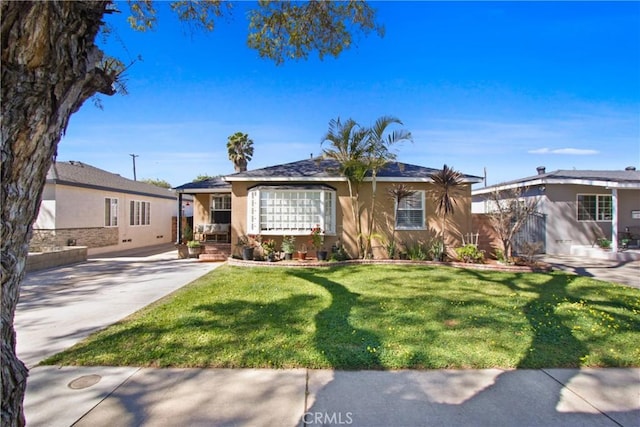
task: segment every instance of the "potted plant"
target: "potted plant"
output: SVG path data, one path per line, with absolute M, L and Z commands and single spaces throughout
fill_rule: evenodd
M 272 262 L 275 261 L 275 254 L 276 244 L 275 240 L 271 239 L 262 242 L 261 246 L 268 261 Z
M 281 247 L 282 252 L 284 252 L 285 256 L 285 260 L 291 260 L 293 256 L 293 254 L 295 250 L 295 236 L 289 236 L 285 235 L 282 240 Z
M 316 255 L 318 260 L 327 260 L 328 252 L 322 248 L 324 238 L 322 234 L 323 232 L 319 225 L 317 225 L 311 229 L 310 242 L 316 251 Z
M 244 235 L 239 237 L 236 246 L 240 248 L 241 254 L 243 260 L 254 260 L 254 250 L 256 243 L 255 237 L 251 236 Z
M 183 229 L 182 236 L 182 243 L 186 243 L 193 240 L 194 236 L 193 235 L 193 230 L 189 223 L 186 223 Z
M 199 241 L 193 240 L 191 240 L 187 242 L 188 251 L 190 257 L 193 256 L 197 257 L 201 252 L 201 245 Z
M 298 252 L 298 258 L 301 260 L 305 260 L 306 258 L 307 252 L 307 248 L 305 244 L 302 244 L 299 249 Z

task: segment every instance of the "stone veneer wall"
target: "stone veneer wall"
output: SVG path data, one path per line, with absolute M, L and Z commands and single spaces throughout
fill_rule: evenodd
M 82 228 L 46 230 L 42 229 L 34 230 L 30 245 L 31 251 L 37 251 L 66 246 L 84 246 L 93 248 L 117 245 L 119 236 L 117 227 L 96 227 L 92 228 Z
M 72 247 L 63 247 L 58 250 L 47 252 L 29 253 L 26 264 L 25 271 L 29 272 L 65 265 L 87 261 L 87 246 L 74 246 Z

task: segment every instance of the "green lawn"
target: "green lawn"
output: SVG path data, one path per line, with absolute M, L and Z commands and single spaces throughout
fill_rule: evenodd
M 600 366 L 619 367 L 640 366 L 640 290 L 581 277 L 562 274 L 508 273 L 427 266 L 358 265 L 323 269 L 300 269 L 221 267 L 167 298 L 96 334 L 72 348 L 47 360 L 46 364 L 81 365 L 120 365 L 174 367 L 289 367 L 366 369 L 427 368 L 523 368 Z

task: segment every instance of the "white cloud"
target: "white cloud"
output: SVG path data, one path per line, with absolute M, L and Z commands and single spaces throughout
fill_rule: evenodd
M 529 149 L 528 153 L 533 154 L 554 154 L 575 155 L 592 155 L 599 154 L 599 151 L 591 149 L 566 148 L 557 149 L 541 148 L 540 149 L 530 150 Z

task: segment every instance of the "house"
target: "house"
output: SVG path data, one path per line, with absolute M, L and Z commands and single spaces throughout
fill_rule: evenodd
M 334 245 L 341 245 L 352 257 L 357 254 L 357 234 L 347 180 L 337 172 L 338 164 L 331 160 L 314 158 L 300 161 L 232 174 L 218 179 L 186 184 L 175 189 L 180 197 L 184 194 L 194 195 L 194 231 L 199 232 L 201 226 L 213 233 L 214 224 L 230 224 L 226 241 L 236 243 L 241 236 L 258 235 L 280 242 L 283 235 L 296 235 L 297 245 L 308 244 L 310 230 L 318 225 L 323 232 L 324 245 L 327 249 Z M 392 162 L 377 173 L 377 189 L 374 203 L 375 221 L 373 257 L 386 257 L 384 246 L 394 235 L 397 242 L 423 241 L 434 237 L 441 227 L 441 218 L 435 214 L 435 205 L 430 196 L 434 185 L 429 175 L 438 170 L 409 164 Z M 457 236 L 471 231 L 471 184 L 481 182 L 481 178 L 463 174 L 464 194 L 447 228 L 452 241 L 458 241 Z M 367 177 L 359 190 L 360 198 L 364 209 L 361 215 L 365 222 L 371 213 L 372 194 L 371 177 Z M 389 194 L 389 190 L 399 184 L 405 184 L 415 192 L 398 204 Z
M 172 242 L 172 219 L 176 214 L 176 195 L 174 191 L 138 181 L 134 181 L 78 161 L 55 162 L 48 172 L 38 216 L 33 226 L 32 247 L 77 245 L 88 246 L 88 254 L 97 254 L 116 250 L 136 248 Z
M 522 198 L 536 198 L 538 202 L 537 211 L 545 217 L 542 237 L 546 253 L 563 255 L 584 253 L 585 248 L 591 248 L 598 239 L 606 239 L 612 242 L 612 251 L 615 255 L 619 246 L 638 246 L 640 235 L 640 173 L 633 167 L 629 167 L 624 170 L 557 170 L 548 173 L 544 167 L 538 167 L 536 175 L 499 184 L 473 190 L 473 212 L 490 212 L 492 192 L 519 188 L 523 189 Z

